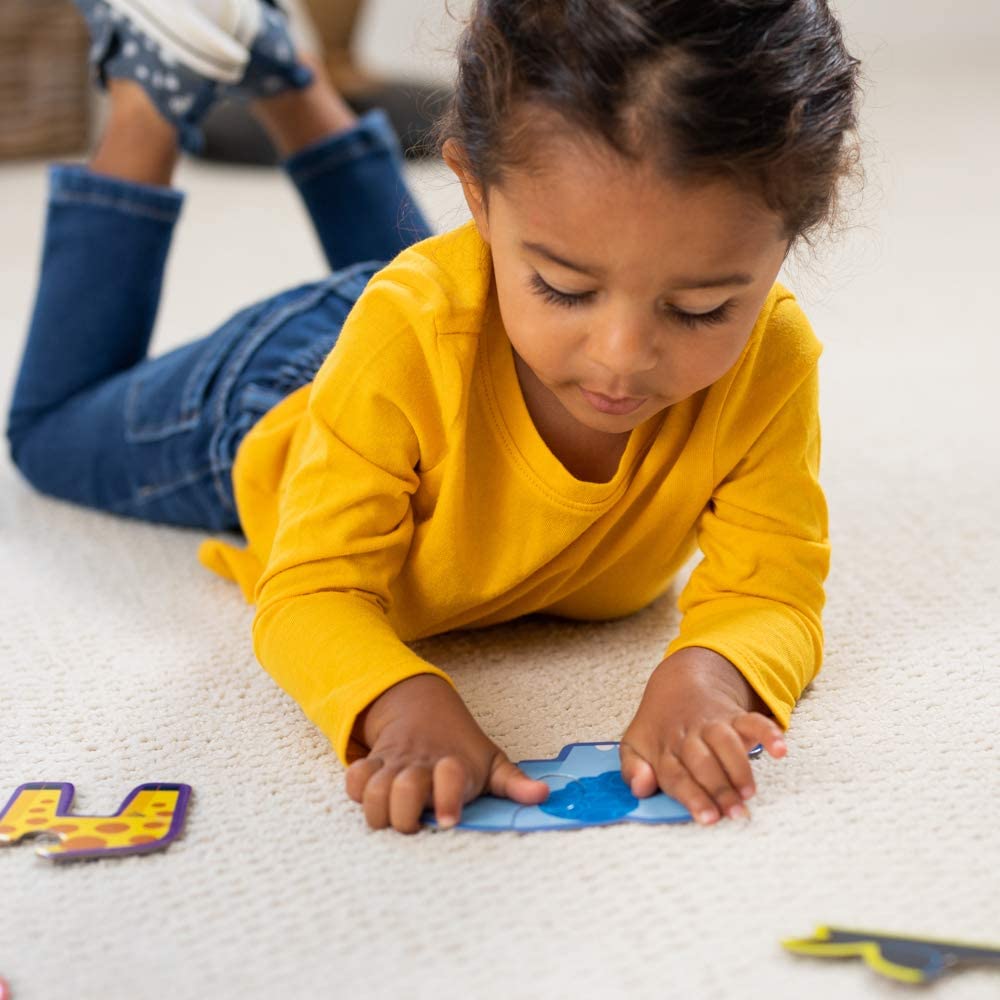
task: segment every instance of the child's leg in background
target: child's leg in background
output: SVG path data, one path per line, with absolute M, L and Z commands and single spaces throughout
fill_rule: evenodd
M 166 257 L 184 196 L 168 187 L 177 157 L 177 138 L 173 129 L 153 112 L 138 87 L 130 82 L 112 81 L 109 123 L 89 169 L 55 164 L 50 170 L 50 190 L 38 291 L 28 337 L 12 399 L 7 431 L 15 464 L 41 491 L 96 507 L 112 507 L 122 488 L 109 475 L 114 463 L 99 458 L 114 439 L 121 384 L 107 381 L 144 360 L 156 318 Z
M 303 199 L 332 270 L 371 260 L 389 261 L 407 246 L 431 235 L 431 230 L 411 196 L 402 173 L 402 152 L 384 111 L 369 112 L 359 123 L 331 85 L 322 64 L 312 59 L 307 62 L 315 77 L 313 85 L 300 91 L 291 91 L 254 103 L 254 111 L 273 136 L 287 171 Z
M 353 268 L 242 311 L 213 335 L 152 360 L 144 360 L 157 308 L 163 271 L 182 194 L 156 184 L 168 178 L 144 174 L 125 158 L 107 176 L 79 167 L 54 167 L 38 298 L 11 407 L 8 434 L 15 463 L 39 491 L 88 506 L 175 525 L 214 530 L 239 529 L 233 502 L 230 470 L 241 437 L 283 395 L 309 380 L 335 341 L 340 325 L 376 265 Z M 405 190 L 392 135 L 375 116 L 311 144 L 291 157 L 289 167 L 312 214 L 325 251 L 339 267 L 370 256 L 383 260 L 429 232 Z M 153 149 L 149 140 L 116 143 L 134 152 Z M 103 146 L 91 165 L 108 167 Z

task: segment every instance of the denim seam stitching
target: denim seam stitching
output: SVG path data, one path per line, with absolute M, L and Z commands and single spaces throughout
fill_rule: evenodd
M 345 149 L 332 151 L 320 158 L 317 163 L 298 168 L 291 172 L 292 179 L 298 184 L 302 184 L 325 172 L 338 168 L 349 162 L 360 160 L 372 155 L 392 156 L 393 150 L 376 141 L 355 142 Z
M 143 205 L 125 198 L 101 195 L 93 192 L 84 193 L 63 189 L 51 196 L 52 204 L 81 204 L 110 209 L 126 214 L 147 217 L 159 222 L 174 223 L 178 216 L 176 211 L 158 210 L 152 207 Z
M 225 352 L 228 347 L 228 339 L 222 334 L 228 334 L 236 321 L 246 316 L 247 311 L 243 311 L 214 333 L 217 343 L 199 361 L 188 375 L 182 389 L 179 414 L 176 418 L 164 423 L 152 424 L 147 422 L 140 425 L 137 400 L 145 381 L 141 374 L 137 374 L 130 387 L 125 401 L 126 439 L 134 443 L 146 443 L 162 440 L 178 433 L 193 430 L 200 421 L 204 408 L 198 401 L 204 390 L 205 383 L 212 372 L 225 363 Z M 260 310 L 251 310 L 248 318 L 251 324 L 259 320 Z
M 140 391 L 147 381 L 137 374 L 129 387 L 125 401 L 125 440 L 137 444 L 156 442 L 171 437 L 178 433 L 192 430 L 200 420 L 201 410 L 186 413 L 182 400 L 182 410 L 177 419 L 170 422 L 153 425 L 147 424 L 140 425 L 138 412 Z M 203 366 L 199 366 L 192 375 L 197 374 Z
M 138 399 L 147 380 L 138 372 L 129 387 L 125 402 L 125 439 L 132 443 L 148 443 L 165 439 L 178 433 L 195 429 L 201 418 L 203 408 L 190 401 L 197 397 L 204 373 L 210 370 L 218 362 L 221 351 L 217 349 L 203 358 L 189 374 L 183 387 L 179 413 L 176 419 L 157 424 L 140 423 Z
M 367 286 L 374 274 L 385 266 L 385 260 L 367 260 L 357 262 L 334 272 L 321 282 L 323 288 L 344 295 L 343 288 L 358 279 L 359 274 L 368 273 L 353 299 L 354 303 Z
M 309 372 L 313 372 L 312 378 L 322 365 L 332 349 L 333 344 L 319 343 L 309 347 L 278 368 L 271 389 L 281 393 L 286 393 L 293 390 L 303 384 L 302 377 Z
M 118 512 L 131 506 L 141 506 L 174 492 L 183 487 L 194 483 L 212 472 L 211 467 L 204 467 L 194 472 L 190 472 L 180 478 L 155 487 L 141 487 L 126 498 L 113 504 L 110 509 L 114 512 Z
M 232 390 L 249 358 L 272 333 L 293 316 L 312 307 L 329 293 L 325 284 L 317 288 L 304 299 L 300 299 L 275 313 L 256 333 L 243 344 L 240 350 L 231 360 L 221 378 L 217 395 L 215 429 L 209 444 L 209 453 L 216 492 L 228 510 L 235 510 L 234 506 L 224 487 L 222 475 L 232 467 L 232 463 L 226 463 L 221 446 L 225 428 L 225 409 Z
M 230 391 L 241 373 L 248 359 L 275 330 L 293 316 L 311 308 L 327 294 L 327 288 L 323 286 L 315 289 L 305 297 L 287 305 L 269 317 L 267 322 L 262 323 L 255 335 L 244 342 L 237 353 L 226 364 L 216 402 L 216 420 L 220 422 L 225 418 L 225 408 Z

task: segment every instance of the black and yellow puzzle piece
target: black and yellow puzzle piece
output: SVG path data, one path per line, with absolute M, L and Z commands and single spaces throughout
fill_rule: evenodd
M 781 945 L 797 954 L 827 958 L 861 957 L 874 970 L 892 979 L 909 984 L 922 984 L 932 981 L 960 964 L 984 964 L 1000 966 L 1000 947 L 893 935 L 880 932 L 819 926 L 811 938 L 783 940 Z

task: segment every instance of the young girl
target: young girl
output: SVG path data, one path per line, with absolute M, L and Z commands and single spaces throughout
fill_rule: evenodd
M 758 742 L 779 758 L 793 705 L 820 666 L 828 549 L 826 509 L 818 478 L 817 362 L 821 349 L 792 294 L 774 282 L 790 247 L 829 217 L 837 186 L 852 164 L 858 69 L 824 0 L 477 0 L 460 46 L 457 93 L 440 130 L 443 156 L 461 181 L 474 221 L 431 238 L 401 179 L 398 150 L 380 114 L 356 121 L 326 81 L 290 56 L 278 12 L 256 0 L 170 0 L 171 31 L 158 34 L 154 0 L 80 0 L 95 35 L 94 61 L 110 90 L 110 123 L 88 167 L 54 166 L 38 298 L 8 422 L 13 460 L 38 490 L 131 517 L 245 534 L 247 548 L 206 541 L 200 558 L 257 604 L 252 636 L 258 659 L 329 738 L 347 767 L 347 789 L 372 827 L 414 832 L 427 805 L 443 827 L 459 821 L 463 804 L 485 791 L 528 804 L 544 801 L 547 786 L 527 778 L 479 728 L 447 676 L 404 643 L 448 630 L 490 625 L 535 611 L 590 621 L 632 614 L 663 593 L 697 545 L 704 556 L 679 599 L 683 619 L 621 740 L 621 774 L 640 798 L 662 788 L 706 824 L 743 815 L 755 787 L 745 752 Z M 314 222 L 333 274 L 247 308 L 210 336 L 153 360 L 145 357 L 180 194 L 169 186 L 179 143 L 197 143 L 197 119 L 227 86 L 242 92 L 271 131 Z

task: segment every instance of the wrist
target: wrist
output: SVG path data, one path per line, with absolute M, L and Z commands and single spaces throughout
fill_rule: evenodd
M 686 647 L 665 658 L 657 667 L 653 674 L 662 671 L 671 675 L 682 674 L 692 684 L 708 686 L 715 691 L 723 691 L 730 695 L 735 703 L 748 712 L 757 712 L 770 716 L 770 710 L 757 692 L 734 664 L 724 656 L 704 647 Z
M 357 716 L 353 735 L 368 748 L 372 747 L 387 724 L 403 715 L 432 715 L 434 705 L 444 698 L 459 698 L 450 683 L 435 674 L 419 674 L 404 679 L 387 689 L 375 699 Z

